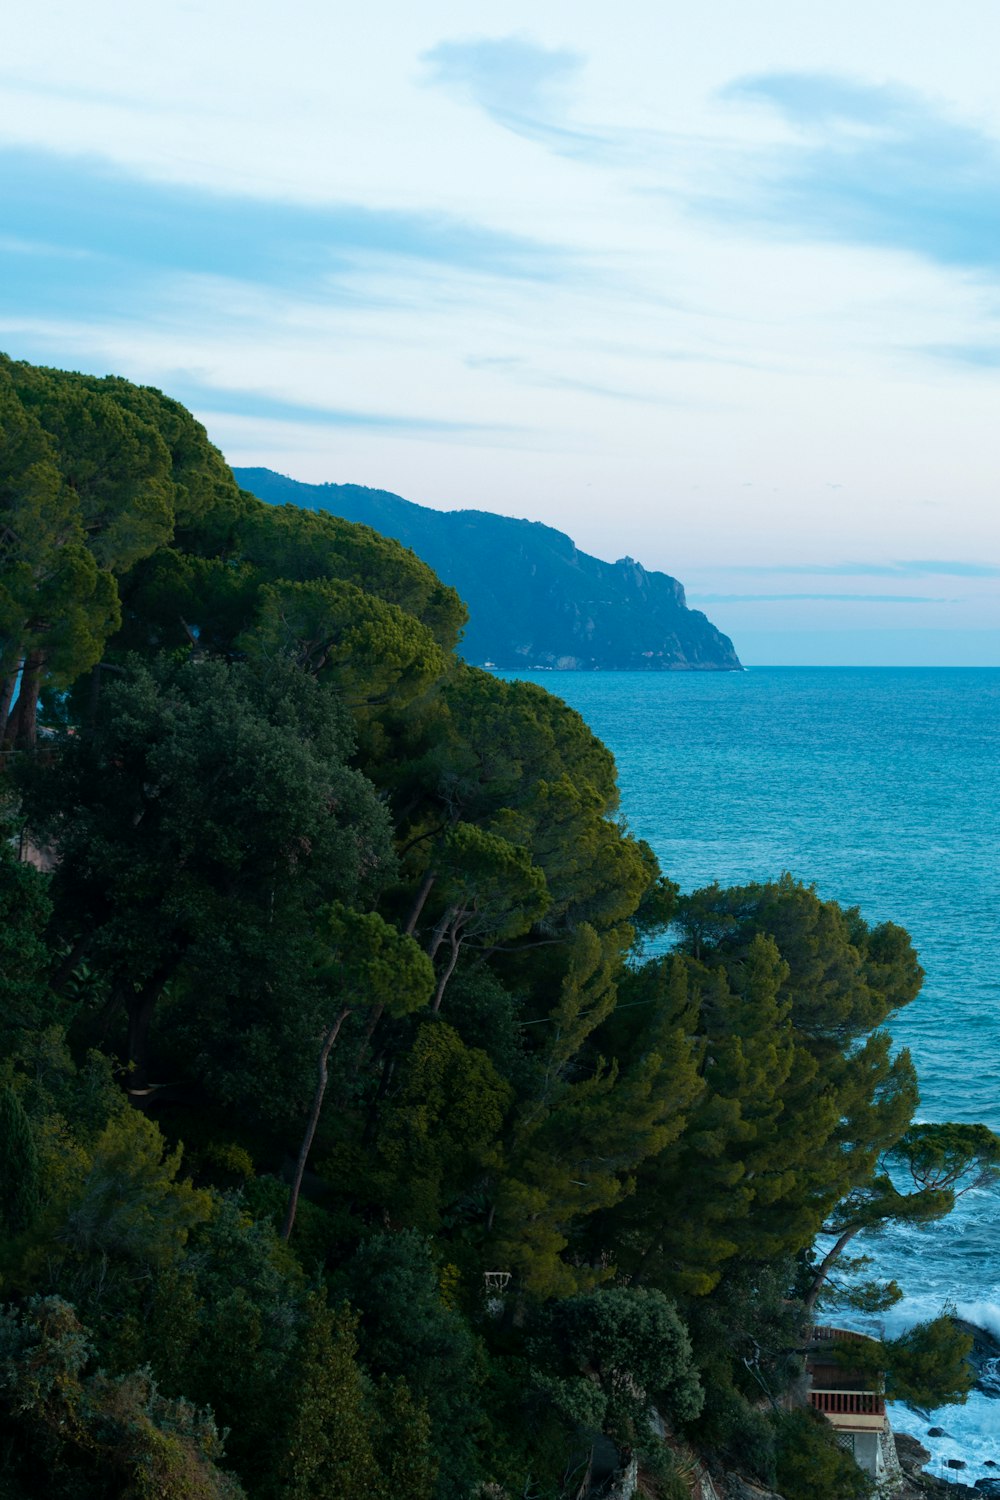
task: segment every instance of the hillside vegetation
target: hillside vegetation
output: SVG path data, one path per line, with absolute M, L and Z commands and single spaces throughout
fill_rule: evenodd
M 5 838 L 0 842 L 0 1448 L 5 1497 L 141 1500 L 461 1500 L 467 1496 L 573 1498 L 637 1452 L 649 1494 L 685 1496 L 680 1441 L 767 1484 L 823 1463 L 826 1500 L 864 1488 L 820 1421 L 780 1419 L 776 1405 L 796 1374 L 801 1324 L 853 1233 L 890 1217 L 937 1218 L 970 1182 L 988 1178 L 998 1142 L 975 1127 L 911 1128 L 917 1085 L 907 1053 L 894 1054 L 884 1022 L 917 994 L 922 974 L 905 931 L 869 924 L 793 880 L 682 896 L 618 816 L 613 759 L 574 712 L 535 685 L 498 681 L 455 655 L 466 613 L 457 595 L 403 547 L 358 524 L 248 496 L 187 411 L 157 391 L 4 361 L 0 365 L 0 629 Z M 961 1343 L 934 1324 L 883 1361 L 926 1400 L 963 1393 Z M 643 959 L 640 944 L 675 924 L 668 956 Z M 821 1226 L 839 1236 L 824 1261 L 809 1250 Z M 895 1293 L 868 1285 L 870 1306 Z

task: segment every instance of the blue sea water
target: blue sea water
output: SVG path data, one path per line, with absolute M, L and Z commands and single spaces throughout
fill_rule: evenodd
M 889 1026 L 898 1043 L 911 1049 L 922 1085 L 918 1119 L 983 1121 L 1000 1133 L 1000 668 L 756 668 L 743 673 L 523 673 L 572 705 L 613 752 L 618 763 L 622 810 L 632 830 L 652 844 L 665 872 L 689 891 L 717 879 L 725 885 L 774 878 L 785 870 L 815 886 L 821 896 L 859 907 L 870 922 L 892 919 L 909 929 L 927 975 L 922 992 Z M 864 1246 L 881 1274 L 898 1278 L 908 1295 L 888 1319 L 889 1333 L 952 1302 L 961 1314 L 1000 1335 L 1000 1189 L 968 1194 L 948 1219 L 927 1229 L 891 1230 Z M 1000 1459 L 1000 1402 L 976 1393 L 967 1404 L 924 1415 L 897 1407 L 892 1421 L 933 1449 L 932 1471 L 958 1478 L 942 1466 L 950 1456 L 966 1460 L 963 1483 L 990 1472 L 982 1463 Z M 951 1436 L 934 1442 L 925 1436 L 930 1425 L 943 1426 Z

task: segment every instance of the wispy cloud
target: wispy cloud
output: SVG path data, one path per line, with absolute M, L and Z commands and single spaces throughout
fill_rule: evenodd
M 1000 564 L 954 560 L 911 560 L 884 562 L 847 562 L 831 564 L 808 563 L 775 565 L 765 564 L 739 564 L 721 565 L 712 571 L 766 575 L 917 578 L 934 576 L 974 578 L 1000 577 Z
M 940 360 L 982 370 L 1000 370 L 1000 344 L 963 343 L 965 344 L 931 344 L 919 346 L 915 352 Z
M 951 599 L 906 595 L 838 593 L 768 593 L 752 594 L 696 593 L 688 590 L 689 601 L 701 604 L 801 602 L 876 603 L 880 604 L 929 605 L 951 604 L 959 601 Z
M 355 302 L 383 276 L 409 271 L 444 269 L 473 276 L 548 283 L 565 277 L 572 257 L 556 248 L 441 214 L 375 209 L 354 204 L 310 205 L 219 193 L 137 177 L 94 157 L 75 158 L 37 150 L 0 149 L 0 183 L 4 236 L 0 246 L 0 312 L 46 316 L 109 316 L 141 311 L 147 318 L 167 287 L 186 277 L 217 278 L 308 300 Z M 72 261 L 72 274 L 60 274 L 58 260 Z
M 770 73 L 740 79 L 727 86 L 722 98 L 735 103 L 760 105 L 777 113 L 798 138 L 770 148 L 757 159 L 757 170 L 743 202 L 727 201 L 713 205 L 718 215 L 750 217 L 780 232 L 806 238 L 846 242 L 910 252 L 941 265 L 993 272 L 1000 270 L 1000 142 L 986 132 L 950 116 L 916 91 L 886 86 L 874 86 L 828 73 Z
M 522 35 L 498 38 L 471 38 L 441 42 L 422 56 L 428 82 L 478 107 L 503 128 L 538 142 L 562 154 L 588 157 L 602 154 L 613 145 L 613 133 L 573 127 L 566 120 L 567 95 L 586 59 L 572 49 L 549 49 Z
M 469 369 L 489 371 L 505 376 L 519 383 L 549 389 L 565 390 L 598 397 L 643 404 L 665 404 L 664 398 L 653 393 L 620 387 L 606 383 L 539 369 L 526 360 L 516 356 L 468 356 L 464 362 Z
M 424 434 L 442 437 L 508 433 L 515 429 L 503 425 L 443 420 L 416 415 L 364 411 L 294 402 L 262 392 L 208 385 L 190 379 L 181 374 L 170 380 L 170 394 L 198 411 L 314 426 L 365 429 L 406 434 Z
M 994 273 L 1000 270 L 1000 139 L 952 115 L 913 89 L 874 85 L 830 73 L 773 72 L 737 79 L 720 92 L 722 102 L 768 109 L 780 119 L 789 139 L 749 148 L 718 138 L 678 138 L 667 131 L 616 125 L 581 125 L 573 119 L 573 93 L 586 59 L 571 49 L 546 47 L 524 35 L 443 41 L 423 56 L 427 82 L 484 111 L 494 122 L 555 152 L 611 167 L 637 168 L 636 188 L 668 193 L 723 222 L 804 240 L 835 241 L 909 252 L 941 265 Z M 689 163 L 695 154 L 706 174 L 730 185 L 714 195 L 677 178 L 677 156 Z

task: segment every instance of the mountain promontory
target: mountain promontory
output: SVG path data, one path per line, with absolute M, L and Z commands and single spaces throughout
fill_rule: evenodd
M 264 501 L 329 512 L 365 525 L 408 546 L 466 601 L 470 616 L 461 649 L 468 661 L 508 669 L 537 667 L 561 670 L 741 670 L 733 644 L 699 611 L 688 608 L 682 583 L 667 574 L 648 570 L 628 556 L 610 564 L 579 550 L 569 536 L 544 524 L 477 510 L 440 511 L 414 503 L 386 491 L 349 484 L 305 484 L 264 468 L 236 468 L 237 482 Z

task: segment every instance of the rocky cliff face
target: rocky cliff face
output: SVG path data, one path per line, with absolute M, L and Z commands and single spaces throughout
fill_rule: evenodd
M 479 511 L 438 512 L 382 491 L 350 485 L 306 485 L 262 468 L 233 470 L 239 483 L 265 501 L 324 510 L 369 526 L 408 545 L 464 598 L 471 619 L 460 650 L 469 662 L 511 669 L 539 667 L 560 670 L 741 670 L 733 645 L 701 612 L 687 608 L 682 584 L 667 574 L 648 571 L 629 556 L 611 564 L 579 551 L 567 535 L 544 525 Z

